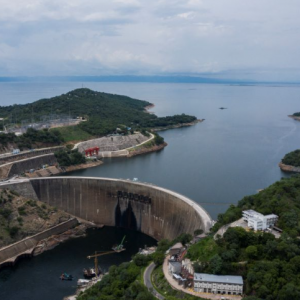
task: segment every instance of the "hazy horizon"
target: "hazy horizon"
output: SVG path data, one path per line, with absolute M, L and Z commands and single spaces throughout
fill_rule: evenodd
M 230 0 L 223 2 L 215 0 L 162 0 L 153 2 L 144 0 L 129 0 L 95 1 L 70 0 L 14 1 L 1 0 L 0 21 L 0 77 L 105 76 L 195 76 L 212 80 L 270 82 L 296 82 L 300 76 L 300 61 L 299 57 L 300 43 L 298 36 L 300 21 L 298 14 L 300 3 L 296 0 L 285 2 L 279 0 L 251 1 Z

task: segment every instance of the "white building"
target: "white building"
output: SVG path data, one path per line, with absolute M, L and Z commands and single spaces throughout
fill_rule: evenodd
M 278 219 L 278 216 L 274 214 L 266 215 L 264 215 L 253 210 L 245 210 L 247 211 L 243 211 L 243 220 L 247 222 L 249 228 L 253 228 L 255 230 L 265 230 L 270 227 L 274 226 Z
M 243 280 L 241 276 L 215 275 L 200 273 L 194 273 L 194 291 L 199 292 L 219 294 L 238 295 L 242 295 L 243 291 Z

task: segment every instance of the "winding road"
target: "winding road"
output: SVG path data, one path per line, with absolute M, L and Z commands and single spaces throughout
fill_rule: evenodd
M 166 299 L 156 291 L 152 284 L 151 280 L 151 276 L 152 272 L 154 269 L 156 265 L 152 262 L 146 269 L 144 273 L 144 283 L 148 289 L 156 298 L 161 300 Z

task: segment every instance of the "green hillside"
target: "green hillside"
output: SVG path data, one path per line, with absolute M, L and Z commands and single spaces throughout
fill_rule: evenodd
M 155 114 L 150 114 L 145 111 L 145 107 L 151 104 L 150 102 L 135 99 L 125 96 L 97 92 L 86 88 L 81 88 L 69 92 L 65 94 L 48 99 L 42 99 L 32 103 L 23 105 L 16 105 L 0 107 L 0 118 L 6 118 L 5 122 L 8 123 L 12 120 L 17 123 L 21 123 L 22 121 L 34 119 L 35 123 L 52 114 L 63 115 L 70 115 L 71 117 L 84 116 L 88 120 L 78 125 L 81 130 L 92 136 L 102 136 L 112 132 L 122 124 L 133 129 L 162 127 L 195 121 L 196 117 L 184 115 L 180 115 L 158 118 Z
M 293 166 L 298 167 L 300 166 L 300 150 L 296 150 L 294 151 L 289 153 L 285 155 L 283 159 L 282 158 L 282 163 L 284 164 Z

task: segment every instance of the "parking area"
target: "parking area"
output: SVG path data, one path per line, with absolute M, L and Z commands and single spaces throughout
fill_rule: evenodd
M 244 221 L 243 218 L 240 219 L 234 222 L 221 227 L 217 232 L 214 237 L 215 237 L 216 239 L 217 235 L 223 236 L 226 231 L 231 227 L 241 227 L 245 229 L 247 231 L 254 230 L 250 228 L 249 229 L 247 222 Z M 269 228 L 264 231 L 272 234 L 276 237 L 274 238 L 280 238 L 281 234 L 281 233 L 271 228 Z

